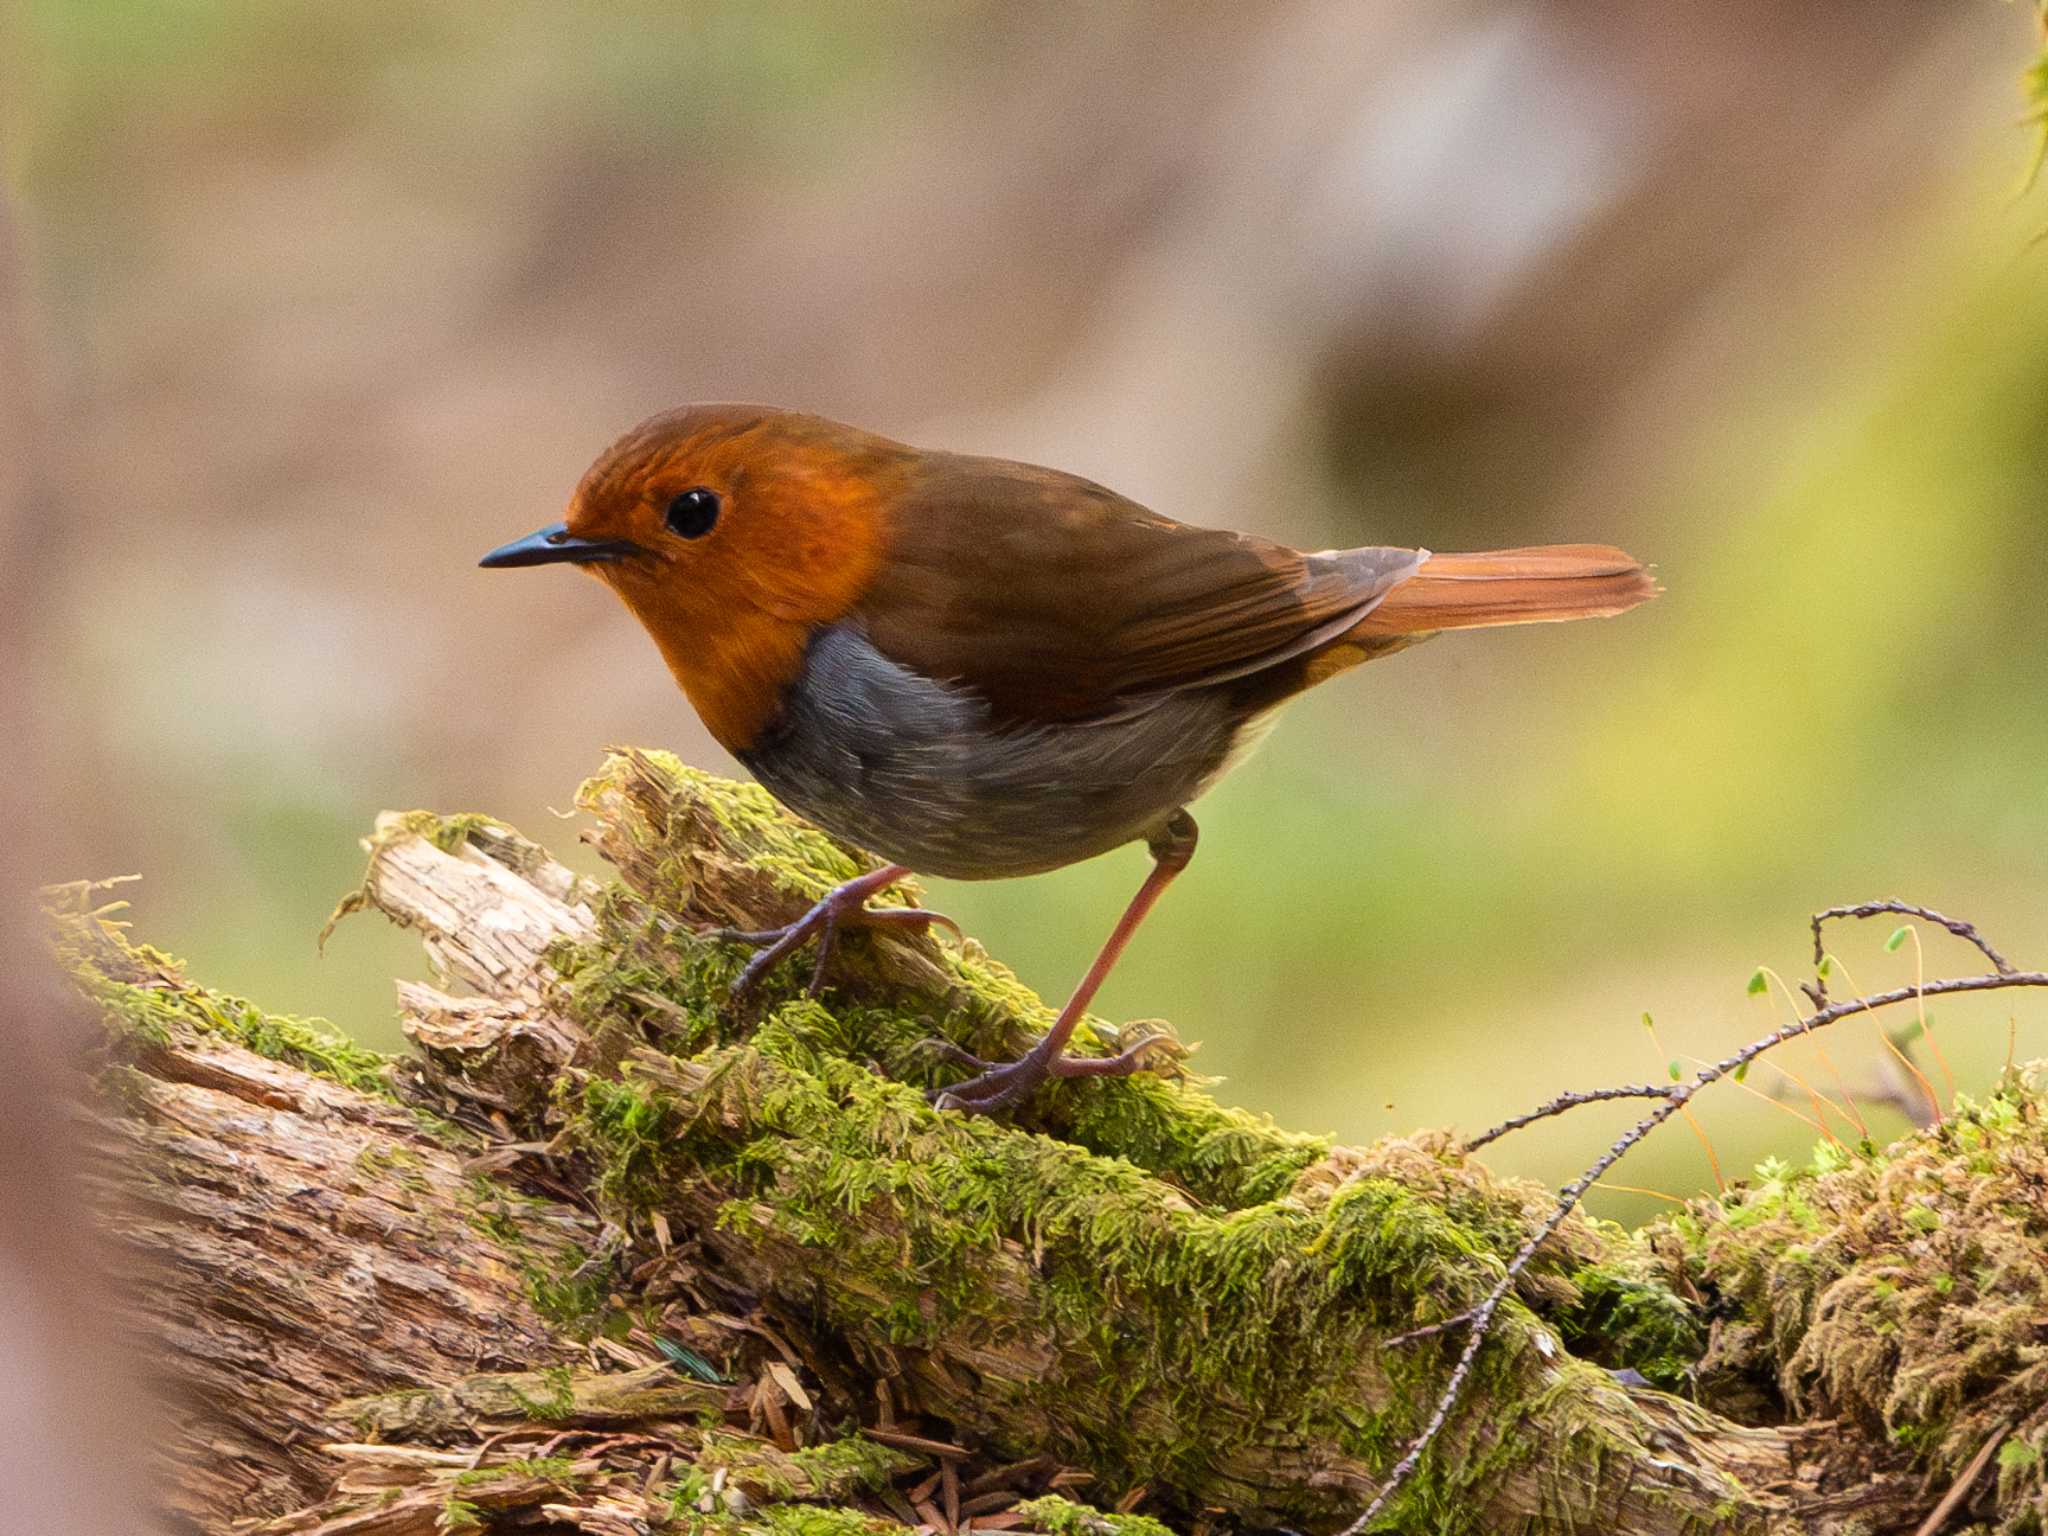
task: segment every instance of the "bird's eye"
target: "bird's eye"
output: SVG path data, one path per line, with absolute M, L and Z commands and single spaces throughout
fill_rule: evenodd
M 715 492 L 699 487 L 682 492 L 669 503 L 665 518 L 668 529 L 684 539 L 696 539 L 710 532 L 716 523 L 720 508 L 719 498 Z

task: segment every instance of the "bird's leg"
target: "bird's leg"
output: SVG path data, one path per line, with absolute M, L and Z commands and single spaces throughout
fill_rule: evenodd
M 714 930 L 709 936 L 720 940 L 761 947 L 733 983 L 732 995 L 739 999 L 755 987 L 776 965 L 808 939 L 816 938 L 817 950 L 809 991 L 814 997 L 822 990 L 827 964 L 841 930 L 850 927 L 927 929 L 937 923 L 959 933 L 958 925 L 944 915 L 919 908 L 867 908 L 866 900 L 911 872 L 906 866 L 889 864 L 832 888 L 798 919 L 782 927 L 760 931 Z
M 1140 1069 L 1145 1044 L 1109 1057 L 1068 1057 L 1063 1053 L 1071 1035 L 1143 919 L 1169 885 L 1191 862 L 1197 839 L 1197 824 L 1185 810 L 1178 810 L 1148 842 L 1155 863 L 1088 970 L 1045 1035 L 1025 1055 L 1013 1062 L 990 1066 L 978 1076 L 933 1093 L 935 1104 L 971 1113 L 993 1113 L 1018 1105 L 1048 1078 L 1127 1075 Z

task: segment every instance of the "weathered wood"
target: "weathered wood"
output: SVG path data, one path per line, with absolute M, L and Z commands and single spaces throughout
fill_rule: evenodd
M 180 1005 L 209 1006 L 176 969 L 82 924 L 72 932 L 102 939 L 91 962 L 102 977 L 161 1002 L 158 1016 L 120 1039 L 124 1064 L 110 1073 L 97 1165 L 119 1233 L 134 1262 L 135 1327 L 157 1340 L 176 1403 L 167 1452 L 177 1471 L 176 1508 L 196 1523 L 218 1529 L 224 1516 L 284 1511 L 325 1495 L 332 1475 L 313 1448 L 355 1433 L 336 1405 L 369 1391 L 446 1380 L 489 1366 L 527 1370 L 580 1360 L 583 1351 L 558 1337 L 527 1296 L 528 1270 L 590 1243 L 600 1224 L 586 1211 L 520 1199 L 518 1252 L 491 1232 L 498 1197 L 464 1168 L 478 1146 L 428 1129 L 414 1112 L 389 1099 L 259 1054 L 181 1018 Z

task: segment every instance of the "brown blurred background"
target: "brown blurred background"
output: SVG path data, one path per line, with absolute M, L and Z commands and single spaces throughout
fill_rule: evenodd
M 2048 254 L 2026 252 L 2044 208 L 2010 199 L 2027 155 L 2015 79 L 2037 42 L 2025 7 L 1896 0 L 1618 7 L 1533 3 L 649 4 L 315 7 L 278 0 L 27 0 L 1 53 L 7 181 L 27 276 L 14 358 L 41 411 L 48 491 L 24 573 L 44 604 L 34 660 L 65 842 L 48 875 L 139 873 L 139 929 L 217 981 L 387 1045 L 404 940 L 353 925 L 316 961 L 312 934 L 360 869 L 355 840 L 384 806 L 487 809 L 564 848 L 574 832 L 550 819 L 609 742 L 653 743 L 723 766 L 636 627 L 593 582 L 476 571 L 481 551 L 551 518 L 596 450 L 643 414 L 694 398 L 761 399 L 838 415 L 916 442 L 1044 460 L 1098 478 L 1169 514 L 1319 544 L 1613 540 L 1658 563 L 1669 595 L 1619 623 L 1447 639 L 1319 692 L 1203 810 L 1204 850 L 1102 999 L 1112 1016 L 1174 1018 L 1229 1098 L 1356 1139 L 1428 1122 L 1476 1126 L 1565 1087 L 1661 1076 L 1672 1055 L 1715 1054 L 1781 1016 L 1742 991 L 1758 960 L 1798 967 L 1808 909 L 1892 893 L 1973 915 L 2019 959 L 2046 958 Z M 1143 866 L 1139 851 L 1028 883 L 936 889 L 933 896 L 1050 994 L 1070 984 Z M 2038 1007 L 1943 1008 L 1935 1027 L 1960 1087 L 1982 1086 L 2007 1052 L 2048 1053 Z M 1725 1167 L 1810 1143 L 1813 1131 L 1763 1100 L 1726 1092 L 1701 1111 Z M 1595 1113 L 1503 1145 L 1500 1164 L 1559 1178 L 1605 1135 Z M 1680 1129 L 1622 1171 L 1628 1182 L 1686 1194 L 1710 1178 L 1702 1149 Z M 1842 940 L 1865 988 L 1911 978 L 1878 930 Z M 1852 1089 L 1877 1070 L 1867 1027 L 1830 1050 Z M 1607 1191 L 1602 1212 L 1639 1215 L 1651 1198 Z

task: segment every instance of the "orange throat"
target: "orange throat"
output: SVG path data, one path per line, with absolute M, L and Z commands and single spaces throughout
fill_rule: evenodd
M 693 623 L 689 615 L 648 611 L 649 593 L 619 593 L 652 635 L 669 669 L 712 736 L 735 757 L 752 748 L 778 713 L 784 696 L 800 674 L 811 626 L 748 607 L 722 614 L 713 622 Z M 670 606 L 653 597 L 653 605 L 660 610 Z

